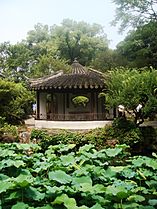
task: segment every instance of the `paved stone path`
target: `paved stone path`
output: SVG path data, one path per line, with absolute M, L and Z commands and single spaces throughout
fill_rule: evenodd
M 151 126 L 155 128 L 157 128 L 157 120 L 155 121 L 146 121 L 142 124 L 139 126 L 143 127 L 147 126 Z M 35 125 L 35 119 L 32 117 L 26 120 L 25 121 L 25 125 L 29 127 L 34 127 Z
M 30 127 L 34 127 L 35 125 L 35 121 L 34 117 L 32 117 L 26 120 L 25 121 L 25 125 Z
M 155 121 L 146 121 L 142 124 L 141 125 L 142 127 L 147 126 L 151 126 L 155 128 L 157 128 L 157 120 Z

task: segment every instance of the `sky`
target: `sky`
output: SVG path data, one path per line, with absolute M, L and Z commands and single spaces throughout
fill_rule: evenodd
M 60 25 L 64 19 L 68 18 L 77 21 L 83 21 L 91 24 L 96 23 L 102 25 L 107 36 L 110 41 L 109 47 L 114 49 L 119 42 L 123 40 L 127 33 L 119 35 L 118 30 L 118 26 L 116 27 L 111 26 L 110 22 L 114 19 L 116 5 L 110 0 L 0 0 L 0 43 L 7 41 L 13 44 L 19 42 L 23 39 L 26 39 L 27 32 L 34 29 L 34 25 L 38 23 L 45 25 L 51 26 L 55 24 Z

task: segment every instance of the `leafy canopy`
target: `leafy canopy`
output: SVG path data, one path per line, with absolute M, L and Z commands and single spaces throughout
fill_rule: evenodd
M 143 26 L 139 27 L 135 30 L 131 31 L 129 35 L 123 40 L 125 41 L 120 42 L 117 47 L 117 53 L 125 59 L 127 60 L 127 64 L 126 65 L 130 67 L 140 67 L 151 66 L 155 68 L 157 67 L 157 22 L 151 22 Z
M 4 116 L 8 122 L 19 121 L 26 117 L 30 112 L 31 110 L 31 105 L 33 101 L 34 98 L 31 92 L 28 91 L 23 85 L 19 83 L 17 84 L 13 82 L 10 82 L 6 80 L 0 79 L 0 114 L 3 118 Z
M 99 66 L 93 62 L 96 58 L 98 54 L 110 54 L 108 47 L 108 40 L 106 35 L 102 26 L 98 24 L 89 24 L 85 22 L 78 22 L 68 19 L 64 19 L 61 25 L 54 25 L 50 26 L 39 23 L 35 25 L 33 30 L 28 31 L 26 39 L 21 42 L 14 45 L 7 42 L 0 44 L 0 70 L 9 79 L 17 82 L 21 81 L 25 81 L 26 77 L 39 77 L 50 74 L 55 71 L 62 70 L 69 71 L 70 67 L 69 66 L 77 57 L 81 64 L 86 65 Z
M 112 22 L 115 24 L 119 23 L 120 21 L 120 30 L 124 30 L 126 27 L 131 26 L 134 28 L 135 28 L 138 26 L 142 25 L 151 21 L 153 21 L 157 22 L 157 6 L 156 8 L 157 1 L 155 0 L 113 0 L 113 2 L 117 5 L 116 12 L 116 16 L 114 21 Z
M 144 108 L 144 113 L 146 117 L 149 117 L 156 112 L 157 112 L 157 97 L 156 93 L 157 79 L 157 71 L 153 69 L 149 70 L 144 69 L 140 71 L 135 69 L 126 69 L 122 68 L 120 69 L 116 69 L 113 71 L 109 72 L 109 77 L 107 81 L 108 91 L 106 95 L 106 102 L 107 100 L 109 106 L 114 107 L 116 107 L 121 104 L 125 106 L 127 108 L 133 110 L 135 109 L 143 97 L 147 95 L 148 99 Z
M 105 33 L 102 26 L 98 24 L 93 24 L 91 25 L 82 21 L 83 22 L 78 22 L 68 19 L 64 19 L 61 25 L 61 26 L 54 25 L 51 27 L 51 31 L 52 41 L 57 44 L 58 52 L 58 56 L 64 58 L 70 62 L 71 63 L 73 62 L 75 58 L 79 58 L 80 62 L 84 65 L 89 65 L 89 64 L 94 58 L 96 53 L 107 48 L 108 48 L 108 41 Z

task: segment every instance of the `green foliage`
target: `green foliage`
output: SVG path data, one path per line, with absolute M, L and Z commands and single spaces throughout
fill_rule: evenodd
M 11 140 L 11 137 L 13 141 L 17 141 L 18 139 L 18 134 L 17 127 L 13 125 L 10 125 L 6 123 L 5 122 L 1 128 L 0 126 L 0 141 L 4 141 L 4 143 L 6 139 L 6 143 L 9 139 L 10 138 Z
M 131 31 L 124 40 L 117 45 L 117 52 L 122 58 L 127 60 L 127 61 L 126 65 L 130 67 L 139 67 L 139 68 L 147 66 L 151 66 L 155 68 L 157 67 L 157 56 L 156 52 L 157 48 L 157 32 L 156 28 L 157 26 L 157 22 L 151 22 L 147 24 L 141 27 L 140 27 L 136 30 Z
M 35 77 L 40 77 L 51 74 L 51 73 L 62 70 L 63 71 L 68 72 L 71 68 L 71 66 L 66 63 L 68 62 L 64 59 L 57 59 L 51 56 L 53 55 L 50 54 L 43 54 L 45 55 L 40 55 L 37 57 L 37 61 L 35 65 L 33 65 L 31 69 L 31 73 L 30 76 L 34 78 Z
M 109 75 L 108 79 L 106 81 L 108 91 L 106 95 L 106 102 L 108 103 L 109 107 L 116 107 L 120 104 L 124 105 L 127 110 L 134 110 L 143 98 L 143 96 L 144 96 L 148 97 L 148 101 L 147 101 L 143 110 L 145 118 L 146 117 L 152 117 L 157 111 L 156 106 L 157 108 L 157 98 L 155 94 L 154 93 L 154 89 L 156 88 L 157 80 L 157 71 L 154 69 L 149 70 L 145 69 L 141 69 L 141 71 L 134 69 L 128 69 L 123 68 L 119 69 L 115 69 L 115 70 L 110 72 Z
M 97 52 L 100 52 L 108 48 L 108 41 L 101 25 L 95 24 L 90 25 L 82 21 L 83 22 L 78 22 L 68 19 L 64 19 L 61 25 L 62 26 L 53 25 L 51 28 L 51 32 L 52 40 L 56 43 L 58 50 L 58 54 L 60 58 L 64 58 L 72 63 L 74 59 L 79 57 L 79 60 L 81 64 L 85 65 L 89 65 L 92 60 L 94 59 Z
M 149 126 L 145 127 L 140 127 L 140 130 L 144 140 L 142 141 L 141 141 L 140 145 L 142 148 L 142 150 L 144 150 L 149 154 L 153 152 L 151 151 L 155 151 L 156 153 L 157 147 L 157 132 L 156 128 L 150 127 L 152 126 Z
M 122 60 L 123 59 L 118 57 L 120 57 L 120 53 L 116 53 L 118 52 L 115 50 L 110 49 L 106 48 L 106 49 L 100 51 L 96 53 L 95 57 L 90 64 L 94 69 L 98 69 L 102 72 L 105 72 L 111 70 L 116 67 L 120 65 L 121 66 L 126 63 Z
M 19 82 L 23 82 L 28 85 L 28 77 L 39 77 L 47 75 L 59 70 L 69 71 L 70 67 L 69 65 L 73 62 L 75 58 L 79 58 L 79 62 L 84 65 L 90 65 L 98 68 L 104 66 L 105 61 L 99 65 L 99 63 L 94 61 L 97 57 L 101 61 L 100 56 L 103 51 L 103 55 L 107 54 L 112 60 L 112 54 L 108 49 L 108 41 L 106 35 L 102 26 L 97 24 L 90 24 L 83 22 L 77 22 L 69 19 L 65 19 L 60 25 L 56 25 L 50 26 L 39 23 L 35 25 L 33 30 L 28 31 L 27 35 L 26 40 L 13 45 L 7 42 L 0 44 L 0 67 L 2 71 L 6 78 L 12 81 Z M 105 66 L 105 70 L 106 68 L 109 66 Z
M 7 120 L 3 117 L 0 117 L 0 142 L 17 142 L 18 140 L 18 131 L 16 126 L 8 124 L 6 121 Z
M 124 30 L 126 27 L 131 25 L 134 28 L 143 24 L 147 23 L 151 21 L 157 21 L 157 15 L 156 0 L 138 0 L 134 1 L 128 0 L 114 0 L 113 2 L 117 5 L 116 12 L 116 16 L 114 22 L 113 20 L 113 24 L 116 24 L 120 22 L 120 30 Z
M 31 109 L 31 105 L 34 99 L 34 98 L 31 92 L 26 89 L 22 84 L 17 84 L 13 82 L 8 82 L 10 81 L 0 79 L 0 115 L 3 117 L 5 117 L 7 122 L 13 123 L 17 123 L 21 121 L 28 116 L 29 113 L 30 115 Z
M 0 115 L 0 128 L 2 128 L 4 126 L 5 122 L 5 117 L 1 117 Z
M 120 62 L 117 60 L 118 65 L 120 66 L 139 67 L 152 66 L 156 68 L 157 64 L 156 47 L 157 49 L 156 38 L 156 33 L 157 15 L 156 0 L 138 0 L 134 1 L 122 0 L 114 0 L 113 2 L 117 5 L 116 11 L 116 15 L 114 21 L 112 22 L 114 26 L 115 25 L 120 23 L 120 31 L 122 31 L 129 26 L 132 30 L 123 41 L 118 44 L 116 52 L 118 56 L 121 61 Z
M 0 44 L 0 67 L 5 77 L 11 81 L 20 82 L 26 82 L 26 77 L 24 76 L 28 76 L 29 70 L 29 63 L 32 58 L 32 53 L 29 49 L 27 45 L 28 44 L 23 43 L 23 42 L 13 45 L 7 42 L 3 42 L 5 43 Z
M 136 128 L 136 126 L 134 122 L 130 120 L 126 120 L 125 118 L 118 118 L 114 119 L 114 120 L 112 125 L 115 130 L 115 131 L 119 129 L 127 131 L 131 131 L 129 130 L 134 129 Z
M 62 144 L 75 144 L 75 150 L 78 150 L 80 146 L 82 146 L 86 144 L 90 144 L 94 145 L 97 150 L 99 150 L 106 147 L 113 147 L 117 144 L 122 144 L 124 143 L 132 147 L 133 146 L 138 143 L 146 141 L 145 136 L 146 135 L 143 136 L 140 129 L 136 127 L 134 122 L 129 121 L 125 121 L 125 122 L 118 119 L 117 119 L 113 122 L 113 126 L 106 126 L 108 127 L 94 129 L 86 132 L 81 132 L 59 131 L 56 133 L 49 133 L 41 130 L 33 129 L 31 133 L 31 140 L 36 139 L 39 143 L 43 150 L 45 150 L 51 145 L 58 145 L 62 146 Z
M 49 29 L 48 25 L 43 25 L 40 23 L 39 23 L 34 26 L 34 30 L 29 31 L 27 34 L 27 40 L 29 44 L 36 44 L 44 41 L 48 41 L 50 38 L 49 31 Z
M 88 139 L 84 138 L 80 133 L 74 133 L 66 131 L 60 131 L 57 133 L 50 134 L 47 132 L 40 130 L 36 129 L 38 130 L 33 129 L 31 133 L 31 140 L 36 139 L 40 142 L 40 146 L 41 146 L 43 150 L 45 150 L 51 145 L 58 145 L 60 144 L 62 146 L 61 144 L 64 143 L 62 144 L 74 143 L 78 147 L 87 143 Z
M 48 136 L 47 132 L 39 129 L 32 129 L 30 138 L 32 139 L 36 138 L 35 139 L 39 140 L 43 140 Z
M 126 152 L 127 146 L 125 145 L 118 145 L 114 148 L 103 149 L 99 151 L 95 150 L 93 145 L 89 144 L 79 148 L 79 150 L 75 153 L 75 146 L 71 144 L 67 145 L 60 144 L 60 145 L 51 146 L 44 152 L 40 152 L 40 146 L 35 144 L 14 144 L 0 144 L 0 206 L 4 209 L 22 209 L 20 208 L 32 209 L 93 209 L 142 208 L 148 208 L 155 209 L 157 202 L 156 198 L 157 188 L 156 178 L 157 174 L 157 158 L 153 157 L 140 156 L 130 157 L 129 153 Z
M 113 147 L 117 144 L 121 144 L 125 143 L 125 144 L 130 146 L 130 152 L 134 154 L 140 153 L 142 154 L 149 155 L 153 152 L 157 152 L 157 145 L 156 147 L 157 139 L 157 130 L 152 127 L 137 127 L 134 122 L 118 118 L 113 121 L 112 126 L 107 126 L 103 128 L 99 128 L 84 132 L 80 132 L 60 131 L 56 131 L 53 133 L 49 133 L 44 130 L 33 129 L 31 133 L 31 140 L 36 139 L 39 143 L 43 150 L 47 150 L 50 145 L 60 145 L 65 152 L 70 149 L 65 147 L 65 144 L 74 144 L 76 152 L 80 146 L 84 146 L 86 144 L 92 144 L 98 151 L 104 148 Z
M 83 105 L 81 106 L 85 107 L 89 101 L 89 98 L 84 96 L 77 96 L 73 98 L 72 101 L 74 104 L 74 105 L 78 106 L 76 105 Z
M 122 118 L 118 118 L 114 120 L 113 123 L 112 127 L 109 127 L 106 131 L 106 136 L 110 139 L 114 138 L 117 139 L 118 143 L 123 144 L 125 144 L 124 143 L 128 145 L 132 148 L 135 144 L 139 143 L 144 140 L 143 136 L 139 128 L 137 127 L 136 127 L 135 123 L 129 120 L 126 120 Z

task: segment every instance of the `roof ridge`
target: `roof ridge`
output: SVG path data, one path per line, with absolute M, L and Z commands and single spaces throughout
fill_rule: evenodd
M 42 77 L 35 79 L 30 79 L 30 83 L 33 85 L 34 84 L 39 84 L 43 82 L 48 81 L 53 78 L 60 76 L 64 73 L 63 72 L 62 70 L 58 71 L 53 73 L 53 74 Z
M 76 58 L 75 59 L 72 64 L 71 67 L 72 67 L 71 74 L 86 74 L 87 71 L 85 67 L 78 62 Z
M 106 75 L 102 72 L 95 69 L 89 67 L 88 70 L 96 73 L 101 75 L 102 76 Z

